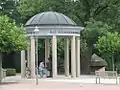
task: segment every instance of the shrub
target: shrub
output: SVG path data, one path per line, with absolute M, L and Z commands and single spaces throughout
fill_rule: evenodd
M 16 74 L 16 69 L 11 68 L 7 68 L 6 71 L 6 76 L 15 76 Z

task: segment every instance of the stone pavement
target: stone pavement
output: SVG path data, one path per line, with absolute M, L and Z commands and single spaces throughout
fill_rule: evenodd
M 4 80 L 3 79 L 4 83 L 1 85 L 0 86 L 0 90 L 76 90 L 74 89 L 81 90 L 120 90 L 120 86 L 119 84 L 117 85 L 113 83 L 115 83 L 114 80 L 102 80 L 102 83 L 105 83 L 103 84 L 95 84 L 95 79 L 94 77 L 90 77 L 86 76 L 80 77 L 80 79 L 72 79 L 66 78 L 62 79 L 64 78 L 50 79 L 52 78 L 48 79 L 39 79 L 39 83 L 37 86 L 35 83 L 35 78 L 34 80 L 32 79 L 26 80 L 28 79 L 20 79 L 20 76 L 15 76 L 17 77 L 9 77 Z

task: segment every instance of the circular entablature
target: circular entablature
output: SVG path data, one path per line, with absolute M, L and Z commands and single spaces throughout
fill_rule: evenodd
M 71 36 L 75 35 L 76 36 L 80 36 L 80 31 L 83 30 L 83 27 L 81 27 L 77 26 L 75 22 L 71 19 L 65 15 L 61 13 L 50 11 L 46 12 L 43 12 L 35 15 L 27 21 L 26 26 L 25 24 L 26 30 L 27 37 L 28 36 L 51 36 L 55 35 L 60 36 Z M 35 33 L 36 26 L 38 31 L 36 32 Z

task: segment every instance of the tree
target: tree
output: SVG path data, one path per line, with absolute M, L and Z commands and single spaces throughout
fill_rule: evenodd
M 111 27 L 107 25 L 107 24 L 100 21 L 96 21 L 92 19 L 90 20 L 92 21 L 86 22 L 87 24 L 84 31 L 83 30 L 81 37 L 82 35 L 82 39 L 86 40 L 88 49 L 87 53 L 88 51 L 88 53 L 87 57 L 90 58 L 91 58 L 94 47 L 93 45 L 96 44 L 96 40 L 97 41 L 99 36 L 102 36 L 106 34 L 109 29 L 110 31 Z
M 114 31 L 120 32 L 119 30 L 120 26 L 120 20 L 119 22 L 120 16 L 120 6 L 118 6 L 120 3 L 119 3 L 115 5 L 112 5 L 107 8 L 102 12 L 99 14 L 100 15 L 96 17 L 96 20 L 99 20 L 106 23 L 113 28 L 113 32 Z
M 101 37 L 100 36 L 96 44 L 96 47 L 101 55 L 104 56 L 104 59 L 106 54 L 107 54 L 107 57 L 111 57 L 108 59 L 112 58 L 110 59 L 113 61 L 107 60 L 109 66 L 109 70 L 111 65 L 113 69 L 113 72 L 115 68 L 114 63 L 115 65 L 114 55 L 118 52 L 120 52 L 120 36 L 116 31 L 115 33 L 107 32 L 106 35 L 105 35 Z
M 85 22 L 90 20 L 90 18 L 96 19 L 96 18 L 100 17 L 101 13 L 108 9 L 110 7 L 115 5 L 119 6 L 119 2 L 120 4 L 119 0 L 77 0 L 73 3 L 72 8 L 72 13 L 71 11 L 73 18 L 74 16 L 74 20 L 78 23 L 77 24 L 81 25 L 86 26 L 86 23 Z
M 26 21 L 27 20 L 32 16 L 38 13 L 46 11 L 51 11 L 49 10 L 59 12 L 66 14 L 66 13 L 71 11 L 67 11 L 71 9 L 67 7 L 69 6 L 70 8 L 71 6 L 71 2 L 70 4 L 71 0 L 20 0 L 19 3 L 18 10 L 22 16 L 23 19 L 25 19 L 24 24 Z
M 16 22 L 14 22 L 9 18 L 6 16 L 0 16 L 0 83 L 1 81 L 1 77 L 2 63 L 2 53 L 5 52 L 18 51 L 26 49 L 27 45 L 28 45 L 27 42 L 27 38 L 26 38 L 24 30 L 22 28 L 18 28 L 15 23 Z
M 94 50 L 93 44 L 95 44 L 98 39 L 98 37 L 104 35 L 106 31 L 109 30 L 113 32 L 116 31 L 120 31 L 119 29 L 120 24 L 119 20 L 120 12 L 119 7 L 120 9 L 120 1 L 118 0 L 76 0 L 75 4 L 73 5 L 73 9 L 74 9 L 72 13 L 73 17 L 73 21 L 74 19 L 76 23 L 77 22 L 78 25 L 82 25 L 86 28 L 84 32 L 81 36 L 83 39 L 84 37 L 87 42 L 88 50 L 88 54 L 84 53 L 81 55 L 86 56 L 87 59 L 88 57 L 88 61 L 90 60 L 93 53 L 95 49 Z M 91 20 L 92 18 L 92 22 Z M 104 30 L 105 32 L 103 32 Z
M 18 0 L 0 0 L 0 14 L 3 15 L 7 15 L 11 18 L 15 20 L 17 25 L 19 25 L 21 22 L 21 16 L 17 9 L 18 4 Z
M 86 39 L 88 44 L 90 45 L 93 44 L 91 45 L 95 44 L 98 39 L 98 37 L 103 35 L 107 33 L 108 30 L 109 32 L 112 28 L 109 26 L 107 26 L 109 25 L 100 21 L 98 21 L 91 19 L 93 20 L 91 20 L 88 22 L 85 23 L 87 24 L 85 28 L 85 29 L 82 34 L 82 38 L 85 38 Z

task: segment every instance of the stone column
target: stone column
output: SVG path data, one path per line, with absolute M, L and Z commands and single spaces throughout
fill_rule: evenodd
M 80 37 L 77 37 L 76 40 L 76 76 L 79 77 L 80 77 Z
M 48 61 L 50 49 L 49 46 L 49 39 L 47 37 L 45 40 L 45 67 L 46 65 L 47 60 Z
M 31 59 L 30 54 L 31 56 L 30 48 L 30 44 L 27 48 L 27 55 L 28 67 L 31 68 Z
M 57 75 L 57 38 L 58 37 L 54 36 L 52 38 L 52 75 L 54 79 Z
M 36 74 L 35 76 L 35 38 L 33 37 L 31 37 L 31 78 L 35 78 Z
M 64 42 L 64 64 L 65 72 L 65 76 L 67 76 L 68 78 L 69 74 L 69 39 L 67 37 Z
M 76 77 L 76 55 L 75 50 L 76 52 L 75 47 L 75 36 L 72 36 L 71 41 L 71 77 L 74 78 Z
M 21 77 L 24 78 L 25 78 L 25 69 L 26 65 L 25 58 L 25 51 L 23 49 L 21 52 Z

